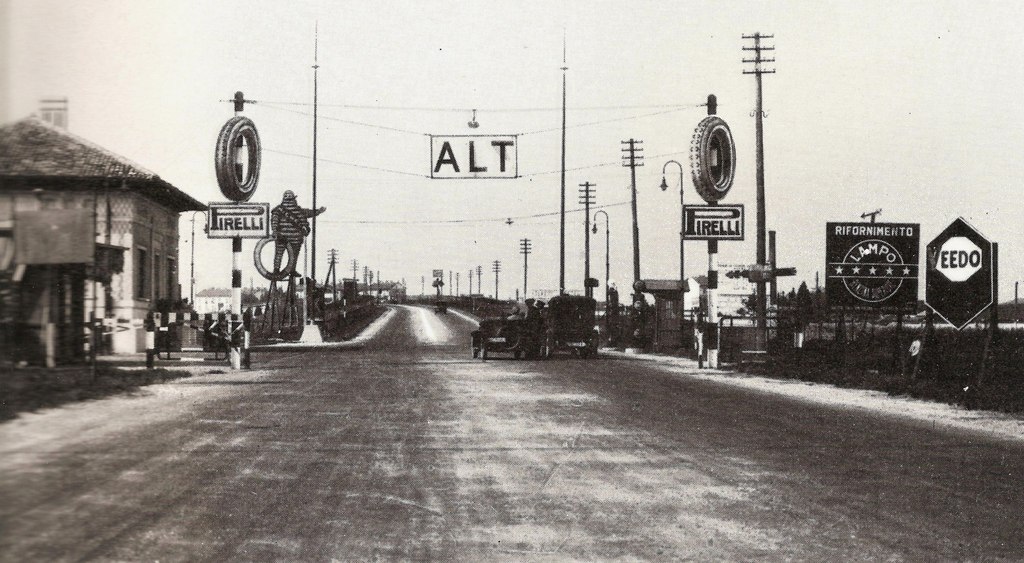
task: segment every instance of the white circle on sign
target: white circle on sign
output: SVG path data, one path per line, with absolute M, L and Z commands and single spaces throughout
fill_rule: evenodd
M 982 268 L 982 250 L 969 239 L 960 235 L 949 239 L 940 246 L 936 259 L 935 268 L 953 282 L 963 282 L 969 279 Z

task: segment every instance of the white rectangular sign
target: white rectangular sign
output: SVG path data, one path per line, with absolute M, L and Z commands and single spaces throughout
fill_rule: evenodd
M 744 205 L 684 205 L 684 240 L 744 240 Z
M 518 177 L 517 135 L 430 135 L 431 161 L 431 178 L 440 179 L 510 179 Z
M 207 230 L 208 238 L 262 238 L 269 235 L 270 219 L 269 203 L 209 203 Z

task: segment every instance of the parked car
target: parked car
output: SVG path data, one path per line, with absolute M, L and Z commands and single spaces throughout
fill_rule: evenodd
M 436 313 L 443 314 L 447 314 L 447 303 L 442 301 L 436 301 L 434 309 Z
M 554 296 L 548 303 L 545 318 L 545 334 L 543 348 L 543 356 L 549 357 L 560 351 L 566 350 L 581 358 L 596 356 L 599 336 L 596 326 L 596 302 L 593 298 L 569 295 Z

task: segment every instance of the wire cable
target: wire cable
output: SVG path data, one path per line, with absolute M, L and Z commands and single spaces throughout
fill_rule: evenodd
M 440 225 L 501 222 L 505 223 L 559 215 L 561 211 L 555 211 L 528 215 L 505 217 L 470 219 L 426 220 L 319 220 L 326 223 L 339 224 L 371 224 L 418 225 L 435 224 Z M 594 210 L 630 205 L 629 200 L 600 206 L 590 206 Z M 566 214 L 584 212 L 585 209 L 566 210 Z
M 318 162 L 323 162 L 353 167 L 396 174 L 425 178 L 430 178 L 427 175 L 397 170 L 371 166 L 323 158 L 317 158 Z M 311 156 L 263 147 L 262 150 L 267 152 L 312 160 Z

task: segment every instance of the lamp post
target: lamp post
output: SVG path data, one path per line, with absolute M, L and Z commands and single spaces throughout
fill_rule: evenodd
M 591 231 L 595 234 L 597 233 L 597 218 L 598 214 L 603 214 L 604 216 L 606 228 L 605 227 L 606 237 L 606 250 L 605 271 L 606 273 L 604 281 L 605 291 L 605 302 L 607 308 L 608 300 L 608 282 L 610 278 L 610 256 L 609 251 L 610 229 L 609 218 L 607 212 L 603 210 L 598 210 L 594 215 L 594 223 Z
M 205 218 L 206 214 L 205 211 L 193 211 L 191 221 L 192 225 L 191 232 L 191 244 L 190 267 L 190 299 L 189 303 L 193 310 L 195 309 L 194 295 L 195 275 L 195 221 L 197 213 L 203 213 Z
M 678 312 L 680 321 L 680 343 L 682 347 L 685 343 L 685 324 L 684 320 L 685 306 L 686 279 L 685 274 L 685 246 L 684 242 L 685 222 L 684 191 L 685 193 L 684 172 L 683 166 L 677 160 L 669 160 L 663 166 L 663 176 L 660 188 L 665 192 L 668 188 L 666 177 L 666 171 L 669 164 L 675 164 L 679 169 L 680 217 L 679 262 L 680 287 Z

